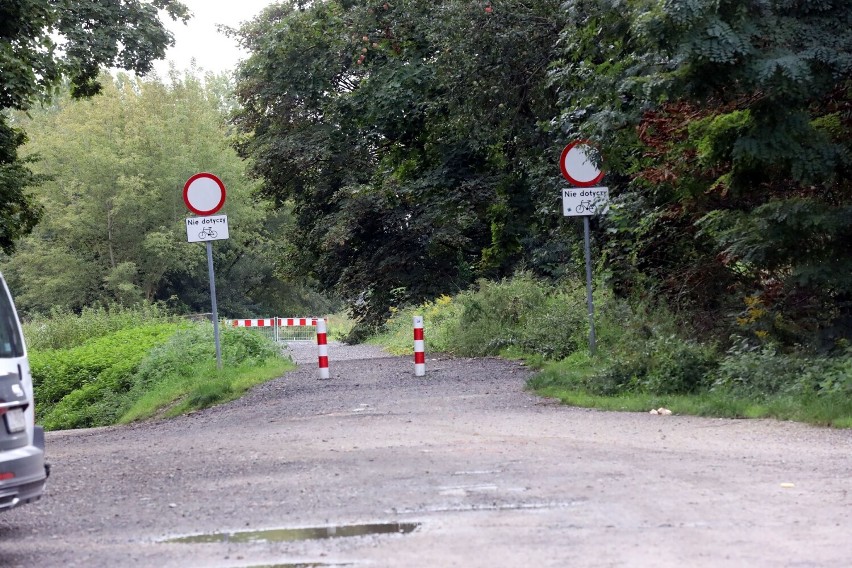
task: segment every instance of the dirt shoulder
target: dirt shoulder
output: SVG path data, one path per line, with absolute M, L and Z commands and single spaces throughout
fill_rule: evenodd
M 47 442 L 54 473 L 43 501 L 0 515 L 0 566 L 154 566 L 158 567 L 339 566 L 842 566 L 852 557 L 850 506 L 852 432 L 770 421 L 741 421 L 591 411 L 560 406 L 522 390 L 530 372 L 518 364 L 497 359 L 428 358 L 426 378 L 414 378 L 411 358 L 387 357 L 376 351 L 332 346 L 332 380 L 317 381 L 310 348 L 297 356 L 304 366 L 256 389 L 243 399 L 177 419 L 122 427 L 50 433 Z M 421 523 L 412 533 L 284 542 L 262 540 L 172 544 L 161 541 L 181 535 L 386 522 Z

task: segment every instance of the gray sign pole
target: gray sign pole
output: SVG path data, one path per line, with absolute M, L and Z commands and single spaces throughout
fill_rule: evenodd
M 212 242 L 207 240 L 206 245 L 211 299 L 212 309 L 212 315 L 214 331 L 214 335 L 216 354 L 217 368 L 221 370 L 222 366 L 221 347 L 220 343 L 219 324 L 216 295 L 214 271 L 212 251 Z M 588 260 L 588 252 L 587 257 Z
M 594 320 L 594 309 L 592 291 L 592 273 L 590 243 L 590 224 L 588 215 L 583 215 L 584 227 L 585 253 L 586 272 L 587 300 L 588 313 L 590 328 L 589 338 L 590 350 L 591 355 L 595 355 L 596 347 L 596 342 Z

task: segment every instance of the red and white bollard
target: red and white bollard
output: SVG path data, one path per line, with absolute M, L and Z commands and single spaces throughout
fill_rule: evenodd
M 327 337 L 327 330 L 325 318 L 318 318 L 316 321 L 316 330 L 318 350 L 319 378 L 322 379 L 329 379 Z
M 414 350 L 415 376 L 420 377 L 425 375 L 425 348 L 423 324 L 423 316 L 413 316 L 414 338 Z

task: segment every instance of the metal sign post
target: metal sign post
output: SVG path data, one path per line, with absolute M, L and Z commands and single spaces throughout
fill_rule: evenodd
M 586 270 L 587 302 L 588 314 L 590 329 L 589 340 L 590 352 L 593 356 L 596 351 L 596 341 L 594 321 L 594 308 L 592 290 L 592 272 L 591 263 L 590 240 L 590 229 L 589 216 L 583 216 L 584 226 L 585 256 Z
M 582 216 L 584 224 L 584 242 L 588 315 L 590 328 L 589 335 L 590 354 L 594 355 L 596 351 L 596 341 L 592 287 L 592 275 L 589 216 L 596 214 L 604 214 L 608 211 L 609 201 L 608 187 L 592 187 L 605 176 L 588 154 L 596 151 L 585 141 L 575 141 L 566 146 L 560 158 L 560 169 L 564 177 L 575 187 L 563 190 L 563 216 Z
M 218 312 L 217 307 L 217 301 L 213 260 L 212 251 L 212 242 L 206 241 L 206 247 L 208 266 L 209 283 L 212 308 L 212 315 L 214 331 L 214 337 L 216 353 L 217 368 L 221 370 L 222 368 L 221 346 L 220 341 Z
M 222 362 L 217 303 L 212 248 L 212 241 L 228 239 L 229 235 L 227 215 L 212 216 L 224 205 L 226 194 L 224 183 L 216 176 L 208 173 L 200 173 L 191 177 L 186 183 L 183 190 L 183 199 L 188 209 L 192 212 L 203 216 L 186 219 L 187 242 L 205 242 L 206 248 L 214 334 L 217 368 L 222 370 Z

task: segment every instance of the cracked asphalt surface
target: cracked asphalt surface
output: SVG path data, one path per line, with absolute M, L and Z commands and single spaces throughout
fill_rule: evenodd
M 417 567 L 712 566 L 847 566 L 851 559 L 852 432 L 771 421 L 741 421 L 594 411 L 563 406 L 523 391 L 530 371 L 517 363 L 496 359 L 461 359 L 427 355 L 427 377 L 415 378 L 410 357 L 390 357 L 374 347 L 331 345 L 331 380 L 317 380 L 315 345 L 292 346 L 301 368 L 255 389 L 240 400 L 172 420 L 47 434 L 47 449 L 54 470 L 43 500 L 0 515 L 0 566 L 172 567 L 409 566 Z M 345 526 L 363 523 L 420 523 L 414 532 L 286 542 L 224 538 L 217 542 L 166 542 L 173 537 L 270 529 Z

